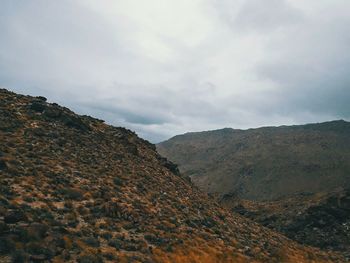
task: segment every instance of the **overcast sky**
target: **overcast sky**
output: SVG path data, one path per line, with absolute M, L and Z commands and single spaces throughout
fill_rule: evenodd
M 180 133 L 214 129 L 226 127 L 245 128 L 269 125 L 298 124 L 336 119 L 350 119 L 350 0 L 180 0 L 32 0 L 0 0 L 0 86 L 25 94 L 46 96 L 51 102 L 57 102 L 81 114 L 87 114 L 103 119 L 116 126 L 124 126 L 136 131 L 140 136 L 155 143 Z

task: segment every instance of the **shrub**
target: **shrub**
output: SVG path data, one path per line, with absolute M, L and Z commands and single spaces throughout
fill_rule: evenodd
M 77 200 L 82 200 L 83 196 L 82 192 L 80 190 L 72 188 L 65 188 L 60 190 L 61 194 L 63 194 L 64 195 L 66 199 Z
M 104 253 L 103 256 L 105 258 L 110 261 L 114 260 L 115 258 L 114 254 L 110 253 L 106 252 L 108 253 Z
M 27 244 L 26 249 L 30 254 L 37 255 L 44 255 L 49 258 L 50 258 L 55 254 L 49 248 L 45 247 L 45 245 L 41 242 L 31 242 Z
M 168 244 L 168 240 L 164 238 L 158 237 L 154 235 L 149 234 L 144 236 L 145 240 L 146 240 L 150 243 L 154 245 L 158 245 L 157 246 Z
M 123 186 L 123 180 L 118 177 L 115 177 L 113 180 L 114 184 L 117 186 Z
M 112 234 L 109 233 L 109 232 L 105 232 L 101 234 L 101 237 L 107 240 L 110 240 L 112 238 Z
M 22 250 L 17 250 L 13 251 L 13 252 L 11 256 L 12 256 L 12 263 L 21 263 L 28 262 L 28 257 L 26 253 Z
M 93 247 L 99 247 L 100 245 L 100 243 L 98 239 L 93 237 L 87 237 L 83 239 L 84 243 L 85 243 L 90 246 Z
M 108 245 L 117 249 L 120 249 L 122 247 L 121 242 L 121 241 L 117 239 L 113 239 L 112 241 L 111 239 L 108 243 Z
M 15 245 L 14 243 L 10 238 L 6 237 L 0 237 L 0 254 L 7 254 L 12 251 L 15 247 Z
M 5 223 L 7 223 L 11 224 L 16 223 L 20 221 L 25 221 L 27 218 L 24 212 L 19 210 L 15 211 L 11 211 L 6 214 L 4 218 Z
M 9 227 L 7 226 L 8 225 L 2 222 L 0 222 L 0 235 L 8 231 L 9 229 Z
M 91 254 L 86 254 L 82 255 L 77 258 L 77 262 L 80 263 L 102 263 L 103 261 L 103 260 L 100 256 Z

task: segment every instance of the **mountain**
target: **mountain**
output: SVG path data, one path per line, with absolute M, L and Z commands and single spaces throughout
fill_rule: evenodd
M 234 194 L 243 199 L 260 201 L 267 200 L 274 200 L 296 194 L 326 192 L 334 190 L 341 186 L 350 187 L 350 123 L 341 120 L 322 123 L 296 126 L 268 127 L 246 130 L 224 129 L 212 131 L 192 133 L 176 136 L 157 145 L 158 151 L 164 156 L 179 165 L 180 171 L 185 175 L 190 176 L 193 182 L 203 190 L 209 193 L 228 194 Z
M 329 122 L 296 126 L 269 127 L 246 130 L 226 129 L 180 135 L 158 145 L 157 149 L 162 155 L 177 163 L 182 173 L 191 177 L 192 181 L 203 190 L 211 194 L 224 206 L 236 213 L 243 215 L 300 243 L 328 250 L 339 251 L 350 259 L 350 127 L 350 123 L 341 120 Z
M 53 103 L 48 103 L 45 98 L 20 95 L 1 89 L 0 96 L 0 262 L 189 262 L 345 262 L 344 258 L 338 254 L 322 252 L 316 249 L 300 245 L 283 236 L 223 208 L 192 184 L 188 178 L 180 174 L 175 166 L 157 153 L 154 146 L 127 129 L 112 127 L 97 119 L 77 115 L 68 109 Z

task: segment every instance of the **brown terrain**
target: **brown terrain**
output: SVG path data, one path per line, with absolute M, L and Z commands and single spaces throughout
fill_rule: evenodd
M 227 195 L 221 196 L 219 200 L 222 205 L 230 209 L 234 212 L 238 213 L 276 231 L 281 232 L 288 237 L 301 243 L 321 248 L 323 250 L 330 250 L 342 252 L 346 258 L 350 258 L 350 191 L 340 189 L 329 193 L 321 193 L 309 195 L 299 195 L 275 201 L 256 201 L 244 200 Z
M 205 132 L 191 133 L 176 136 L 157 145 L 158 152 L 180 166 L 180 171 L 185 175 L 190 176 L 194 183 L 207 192 L 211 193 L 228 194 L 233 193 L 243 199 L 262 201 L 288 197 L 297 193 L 306 194 L 332 191 L 340 187 L 350 187 L 350 123 L 343 121 L 333 121 L 324 123 L 295 126 L 269 127 L 245 130 L 225 129 Z
M 350 123 L 345 121 L 334 121 L 324 123 L 295 126 L 269 127 L 246 130 L 226 129 L 180 135 L 157 145 L 157 149 L 161 154 L 179 165 L 180 171 L 191 178 L 194 184 L 215 197 L 221 204 L 238 213 L 276 231 L 280 232 L 300 243 L 314 246 L 322 249 L 340 251 L 348 258 L 350 257 Z
M 326 252 L 299 244 L 263 226 L 221 207 L 211 198 L 192 185 L 188 177 L 182 176 L 174 165 L 158 154 L 154 146 L 127 129 L 109 126 L 102 121 L 86 116 L 78 116 L 68 109 L 55 104 L 47 103 L 45 98 L 20 95 L 1 89 L 0 98 L 0 262 L 180 262 L 344 262 L 345 258 L 336 253 Z

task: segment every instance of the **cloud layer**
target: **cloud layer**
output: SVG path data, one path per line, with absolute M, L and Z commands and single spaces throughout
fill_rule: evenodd
M 83 114 L 89 114 L 103 119 L 112 124 L 136 130 L 141 136 L 155 142 L 183 132 L 205 130 L 227 127 L 244 128 L 266 125 L 293 124 L 322 121 L 333 119 L 350 119 L 350 52 L 350 32 L 349 1 L 343 0 L 326 1 L 276 0 L 241 0 L 237 1 L 221 0 L 161 0 L 139 1 L 134 0 L 18 1 L 4 0 L 0 10 L 0 85 L 19 92 L 35 95 L 44 95 Z

